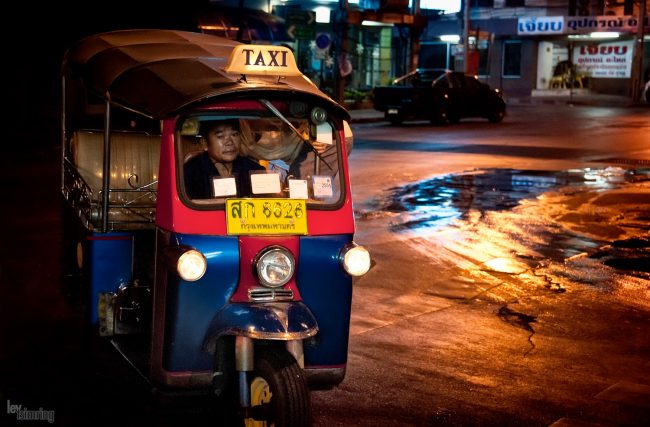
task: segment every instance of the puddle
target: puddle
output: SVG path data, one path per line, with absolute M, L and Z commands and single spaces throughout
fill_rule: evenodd
M 372 214 L 361 219 L 383 218 L 392 234 L 404 237 L 411 246 L 426 255 L 454 263 L 464 270 L 529 277 L 552 290 L 563 292 L 572 284 L 584 285 L 610 292 L 624 290 L 631 295 L 645 295 L 650 292 L 650 196 L 650 170 L 633 170 L 611 167 L 600 169 L 580 169 L 564 171 L 537 171 L 506 169 L 484 169 L 456 175 L 447 175 L 391 189 L 383 199 L 378 201 Z
M 650 279 L 650 237 L 644 238 L 633 238 L 622 240 L 617 240 L 593 253 L 589 256 L 594 259 L 599 259 L 606 265 L 621 270 L 627 270 L 630 274 L 634 274 L 640 277 Z
M 394 221 L 391 227 L 392 231 L 422 231 L 428 228 L 440 228 L 448 225 L 457 219 L 468 219 L 471 213 L 509 210 L 520 204 L 521 200 L 532 199 L 546 192 L 560 188 L 585 186 L 606 189 L 623 182 L 627 182 L 638 179 L 638 174 L 619 168 L 585 169 L 563 171 L 541 171 L 506 169 L 484 169 L 462 174 L 447 175 L 393 189 L 381 208 L 384 212 L 404 214 L 401 221 Z

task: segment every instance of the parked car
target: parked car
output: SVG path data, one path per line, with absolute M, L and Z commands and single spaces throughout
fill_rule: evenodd
M 373 91 L 373 101 L 375 109 L 384 112 L 387 120 L 394 124 L 400 124 L 403 120 L 416 119 L 426 119 L 437 124 L 455 123 L 465 117 L 483 117 L 494 123 L 502 121 L 506 113 L 506 105 L 500 90 L 491 88 L 486 84 L 479 81 L 477 77 L 458 72 L 446 71 L 433 80 L 430 85 L 422 86 L 413 81 L 409 85 L 397 86 L 375 87 Z

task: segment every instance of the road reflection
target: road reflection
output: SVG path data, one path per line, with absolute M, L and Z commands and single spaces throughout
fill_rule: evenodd
M 650 170 L 612 168 L 559 171 L 537 171 L 506 169 L 482 169 L 463 174 L 447 175 L 391 189 L 373 214 L 360 215 L 360 220 L 387 217 L 389 230 L 409 245 L 437 262 L 444 260 L 459 267 L 468 274 L 492 275 L 495 286 L 501 281 L 500 273 L 563 293 L 574 285 L 591 287 L 618 294 L 631 304 L 650 305 Z
M 447 175 L 393 189 L 382 210 L 396 213 L 407 212 L 402 221 L 395 222 L 392 227 L 393 231 L 408 230 L 422 232 L 427 228 L 437 228 L 449 225 L 454 219 L 468 219 L 472 214 L 506 210 L 516 207 L 522 200 L 535 198 L 546 192 L 566 187 L 588 186 L 595 190 L 606 190 L 625 182 L 636 182 L 649 179 L 647 173 L 616 168 L 605 169 L 584 169 L 564 171 L 541 171 L 506 169 L 481 169 L 469 173 Z

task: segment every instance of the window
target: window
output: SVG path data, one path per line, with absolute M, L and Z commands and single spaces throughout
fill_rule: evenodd
M 525 0 L 506 0 L 506 7 L 524 7 L 525 5 Z
M 234 108 L 227 110 L 227 116 L 220 112 L 202 112 L 180 119 L 176 135 L 178 166 L 183 184 L 179 189 L 191 206 L 201 209 L 222 209 L 226 198 L 278 198 L 305 199 L 309 208 L 326 209 L 339 205 L 342 200 L 343 175 L 339 173 L 340 165 L 339 147 L 342 141 L 338 138 L 339 132 L 334 121 L 315 122 L 308 117 L 310 106 L 305 103 L 289 103 L 277 101 L 274 105 L 283 117 L 291 123 L 291 128 L 278 116 L 259 108 L 253 111 L 248 104 L 242 104 L 243 114 L 237 115 Z
M 494 0 L 471 0 L 470 6 L 474 7 L 493 7 L 494 5 Z
M 419 67 L 426 69 L 437 68 L 444 69 L 449 68 L 449 47 L 447 43 L 441 43 L 432 42 L 428 43 L 423 43 L 420 45 L 419 62 Z
M 522 43 L 519 41 L 504 41 L 503 56 L 503 77 L 521 77 L 521 51 Z

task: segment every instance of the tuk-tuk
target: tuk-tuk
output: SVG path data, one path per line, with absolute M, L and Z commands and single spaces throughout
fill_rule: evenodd
M 207 393 L 234 401 L 247 425 L 308 425 L 310 421 L 309 387 L 336 386 L 345 378 L 353 277 L 365 274 L 371 265 L 368 251 L 353 242 L 354 223 L 347 158 L 353 143 L 346 110 L 324 94 L 298 70 L 292 52 L 287 47 L 247 45 L 210 35 L 168 30 L 124 30 L 89 36 L 67 50 L 62 67 L 62 193 L 64 201 L 64 265 L 67 277 L 80 283 L 88 322 L 124 356 L 157 391 Z

